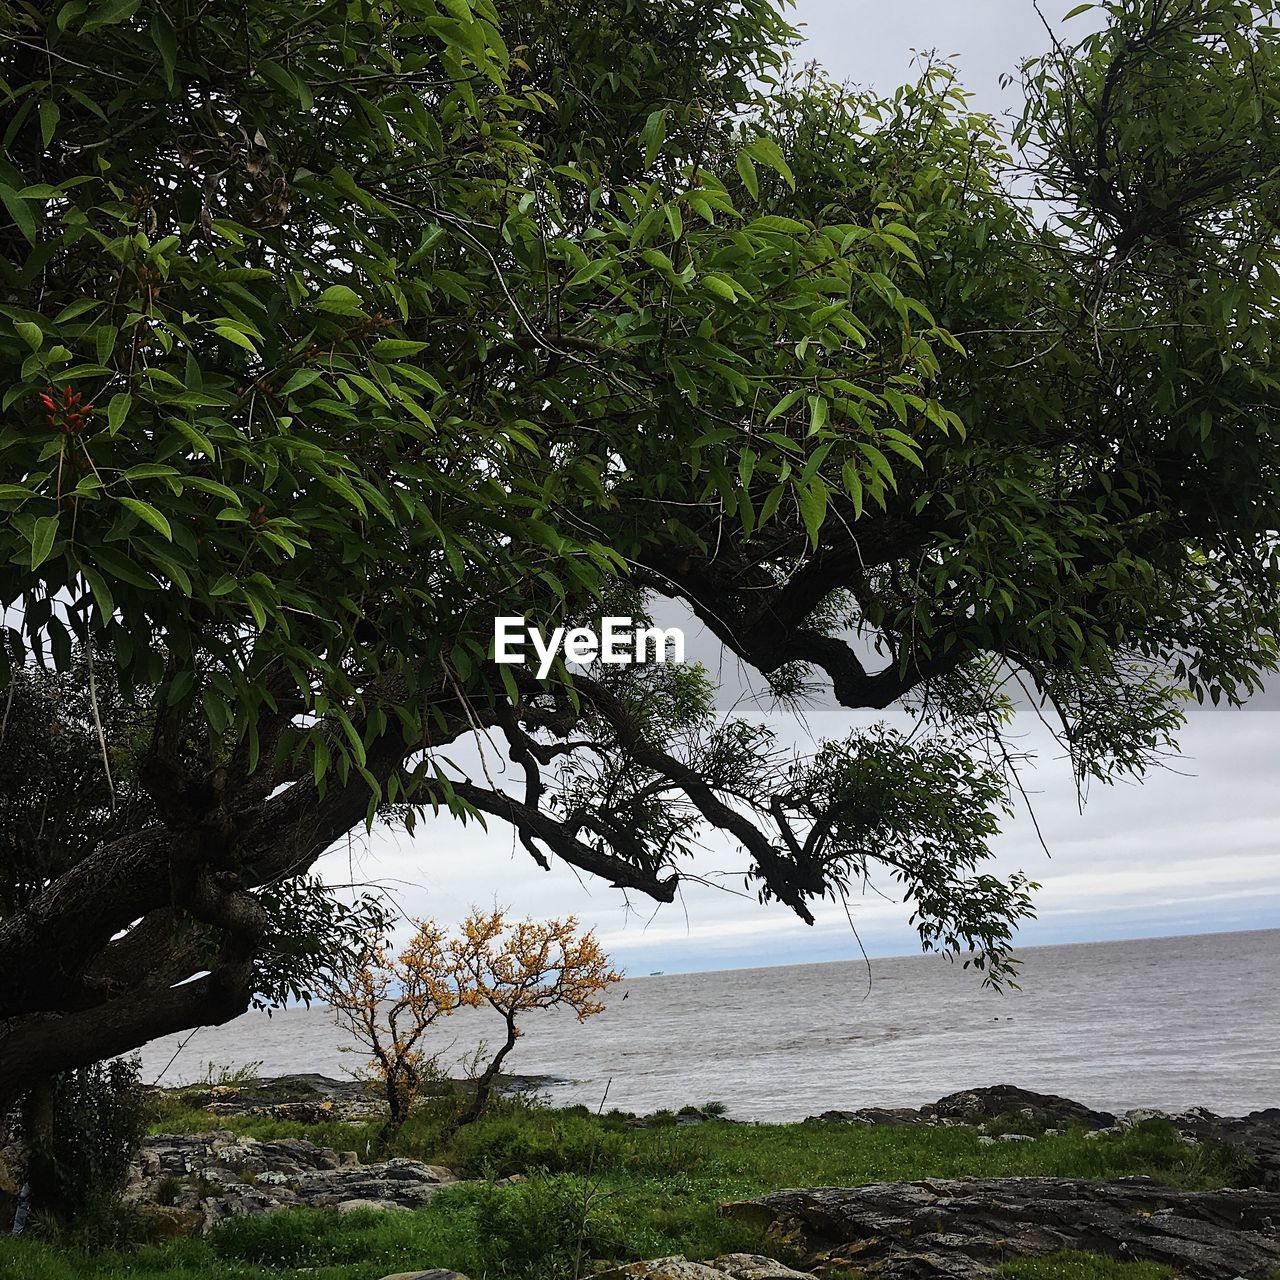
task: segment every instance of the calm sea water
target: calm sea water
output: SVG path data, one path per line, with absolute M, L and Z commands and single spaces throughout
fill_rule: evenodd
M 1227 1115 L 1280 1104 L 1280 930 L 1025 949 L 1021 991 L 998 996 L 982 989 L 974 975 L 934 955 L 872 960 L 870 988 L 865 964 L 844 962 L 628 979 L 616 990 L 606 1012 L 582 1024 L 558 1013 L 532 1018 L 509 1063 L 512 1071 L 555 1077 L 545 1091 L 555 1103 L 599 1105 L 608 1088 L 608 1105 L 641 1111 L 721 1100 L 735 1117 L 790 1121 L 828 1108 L 920 1104 L 962 1088 L 1003 1082 L 1069 1096 L 1100 1109 L 1209 1107 Z M 142 1054 L 147 1076 L 173 1083 L 203 1077 L 208 1062 L 231 1066 L 260 1062 L 263 1075 L 307 1070 L 341 1077 L 362 1064 L 324 1007 L 247 1015 L 223 1027 L 202 1029 L 166 1068 L 182 1037 L 153 1042 Z M 432 1045 L 456 1056 L 497 1031 L 477 1013 L 447 1019 Z

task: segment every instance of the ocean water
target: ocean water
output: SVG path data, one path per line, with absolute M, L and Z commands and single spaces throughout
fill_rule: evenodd
M 1100 1109 L 1207 1107 L 1227 1115 L 1280 1104 L 1280 930 L 1023 949 L 1022 990 L 999 995 L 984 990 L 975 974 L 934 955 L 871 960 L 871 964 L 844 962 L 626 979 L 612 994 L 606 1012 L 583 1023 L 558 1012 L 533 1017 L 509 1061 L 510 1071 L 552 1077 L 543 1091 L 555 1104 L 608 1105 L 641 1112 L 719 1099 L 737 1119 L 795 1120 L 829 1108 L 919 1105 L 961 1088 L 1000 1083 L 1066 1095 Z M 322 1006 L 244 1016 L 222 1027 L 202 1029 L 173 1057 L 184 1036 L 153 1042 L 142 1053 L 146 1077 L 172 1083 L 203 1078 L 209 1061 L 226 1067 L 259 1063 L 262 1074 L 308 1071 L 343 1077 L 363 1062 Z M 430 1046 L 455 1059 L 498 1031 L 481 1013 L 469 1011 L 444 1021 Z

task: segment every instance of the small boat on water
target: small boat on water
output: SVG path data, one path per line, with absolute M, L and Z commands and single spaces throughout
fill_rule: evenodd
M 659 970 L 657 971 L 651 971 L 650 976 L 664 976 L 665 971 Z

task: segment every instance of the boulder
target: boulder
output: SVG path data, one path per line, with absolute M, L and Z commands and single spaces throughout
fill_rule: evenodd
M 960 1091 L 918 1108 L 864 1108 L 853 1110 L 831 1110 L 809 1118 L 813 1122 L 900 1126 L 966 1124 L 976 1125 L 988 1120 L 1012 1114 L 1025 1118 L 1029 1124 L 1062 1126 L 1074 1124 L 1094 1129 L 1115 1125 L 1116 1117 L 1109 1113 L 1096 1111 L 1068 1098 L 1040 1093 L 1006 1084 Z
M 948 1095 L 922 1109 L 937 1120 L 951 1119 L 971 1124 L 1015 1113 L 1039 1124 L 1077 1124 L 1089 1128 L 1102 1128 L 1115 1124 L 1117 1118 L 1110 1113 L 1097 1111 L 1063 1096 L 1042 1094 L 1012 1085 L 1006 1084 L 961 1091 Z
M 720 1212 L 765 1226 L 768 1237 L 803 1253 L 816 1271 L 855 1270 L 872 1280 L 982 1280 L 1011 1259 L 1042 1256 L 1062 1250 L 1092 1250 L 1126 1261 L 1148 1260 L 1167 1265 L 1191 1280 L 1265 1280 L 1280 1268 L 1280 1194 L 1262 1190 L 1182 1191 L 1142 1177 L 1107 1182 L 1031 1177 L 1002 1179 L 945 1179 L 844 1188 L 785 1190 L 723 1207 Z

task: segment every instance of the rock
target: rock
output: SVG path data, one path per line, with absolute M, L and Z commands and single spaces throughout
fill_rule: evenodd
M 704 1263 L 694 1262 L 680 1255 L 627 1264 L 596 1273 L 592 1280 L 727 1280 L 816 1280 L 810 1273 L 797 1271 L 768 1257 L 742 1253 L 724 1255 Z
M 1174 1117 L 1168 1112 L 1154 1108 L 1140 1108 L 1127 1111 L 1116 1123 L 1116 1127 L 1123 1132 L 1149 1121 L 1155 1120 L 1172 1122 Z
M 704 1264 L 692 1262 L 680 1254 L 651 1260 L 631 1263 L 605 1270 L 596 1274 L 593 1280 L 724 1280 L 724 1273 Z
M 180 1098 L 185 1104 L 199 1106 L 215 1115 L 237 1115 L 295 1121 L 306 1124 L 337 1120 L 361 1120 L 385 1114 L 385 1105 L 374 1089 L 364 1082 L 331 1078 L 313 1073 L 300 1073 L 273 1078 L 243 1080 L 233 1084 L 184 1086 L 159 1091 Z
M 902 1126 L 919 1125 L 978 1124 L 985 1120 L 1016 1114 L 1037 1125 L 1051 1124 L 1059 1128 L 1068 1124 L 1076 1124 L 1091 1128 L 1113 1125 L 1117 1119 L 1109 1113 L 1095 1111 L 1070 1099 L 1038 1093 L 1012 1085 L 998 1085 L 953 1093 L 920 1108 L 863 1108 L 855 1110 L 832 1110 L 810 1117 L 808 1122 Z
M 421 1206 L 443 1187 L 457 1181 L 449 1169 L 403 1158 L 362 1166 L 353 1152 L 338 1152 L 297 1138 L 262 1142 L 223 1130 L 203 1134 L 147 1137 L 132 1168 L 124 1199 L 138 1205 L 168 1207 L 199 1215 L 199 1233 L 204 1234 L 229 1217 L 293 1207 L 338 1207 L 359 1200 L 363 1207 L 412 1208 Z
M 808 1273 L 797 1271 L 774 1260 L 760 1255 L 738 1253 L 720 1256 L 705 1264 L 737 1280 L 813 1280 Z
M 994 1136 L 994 1141 L 998 1143 L 1014 1143 L 1031 1142 L 1035 1140 L 1034 1136 L 1015 1133 L 1006 1133 Z
M 1012 1085 L 1005 1084 L 962 1091 L 945 1096 L 922 1110 L 939 1119 L 950 1118 L 970 1123 L 1016 1113 L 1031 1121 L 1059 1125 L 1078 1124 L 1091 1129 L 1113 1125 L 1117 1118 L 1109 1113 L 1096 1111 L 1070 1099 L 1054 1095 L 1041 1094 Z
M 339 1202 L 335 1207 L 337 1212 L 341 1215 L 363 1210 L 368 1210 L 380 1212 L 408 1212 L 409 1210 L 403 1205 L 393 1202 L 375 1200 L 364 1198 L 356 1198 Z
M 1264 1280 L 1280 1267 L 1280 1194 L 1261 1190 L 1181 1191 L 1142 1177 L 1106 1182 L 1034 1177 L 1002 1179 L 947 1179 L 841 1188 L 778 1191 L 754 1200 L 723 1206 L 722 1213 L 765 1225 L 769 1238 L 803 1251 L 817 1271 L 856 1270 L 871 1280 L 976 1280 L 992 1275 L 1001 1263 L 1020 1257 L 1038 1257 L 1064 1249 L 1103 1252 L 1121 1261 L 1148 1260 L 1168 1265 L 1192 1280 Z
M 430 1269 L 420 1271 L 396 1273 L 382 1278 L 382 1280 L 469 1280 L 464 1274 L 444 1269 Z
M 915 1126 L 931 1123 L 931 1117 L 927 1116 L 923 1109 L 901 1108 L 881 1108 L 874 1107 L 854 1110 L 831 1110 L 809 1118 L 806 1122 L 898 1126 Z
M 0 1194 L 16 1197 L 19 1192 L 22 1179 L 21 1172 L 24 1160 L 23 1152 L 16 1142 L 8 1146 L 0 1145 Z
M 199 1234 L 203 1225 L 203 1215 L 198 1211 L 169 1206 L 148 1204 L 139 1208 L 143 1218 L 146 1237 L 153 1242 L 167 1241 Z

